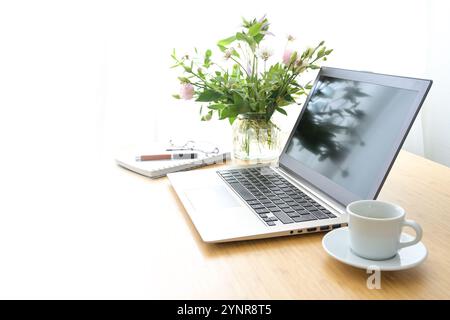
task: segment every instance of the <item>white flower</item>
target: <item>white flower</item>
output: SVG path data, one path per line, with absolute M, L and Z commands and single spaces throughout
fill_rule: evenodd
M 230 59 L 234 51 L 234 48 L 229 48 L 225 51 L 224 55 L 224 59 L 226 60 Z
M 259 49 L 258 54 L 261 59 L 265 61 L 267 61 L 273 54 L 273 50 L 267 47 L 263 47 Z

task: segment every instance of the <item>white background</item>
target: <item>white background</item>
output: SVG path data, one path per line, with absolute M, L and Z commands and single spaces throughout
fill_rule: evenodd
M 104 297 L 113 289 L 112 278 L 119 290 L 130 284 L 116 277 L 133 261 L 118 260 L 117 250 L 133 258 L 133 239 L 139 236 L 145 237 L 144 222 L 139 230 L 118 210 L 140 211 L 122 200 L 122 206 L 110 201 L 126 193 L 127 185 L 108 185 L 110 177 L 101 169 L 113 163 L 112 155 L 116 149 L 129 144 L 144 144 L 173 137 L 192 137 L 220 141 L 230 137 L 228 122 L 199 123 L 198 106 L 193 103 L 173 100 L 171 94 L 178 92 L 177 73 L 169 68 L 172 48 L 188 53 L 195 46 L 201 49 L 212 48 L 218 39 L 232 35 L 239 27 L 241 17 L 259 17 L 266 13 L 276 36 L 274 61 L 281 58 L 286 34 L 295 34 L 299 49 L 325 39 L 334 51 L 327 64 L 331 66 L 434 79 L 435 83 L 405 148 L 450 166 L 449 57 L 450 11 L 446 1 L 288 1 L 233 1 L 94 1 L 12 1 L 0 0 L 0 220 L 0 297 L 59 297 L 85 297 L 93 280 L 89 275 L 96 274 L 98 291 L 93 291 L 87 296 Z M 298 107 L 289 107 L 289 117 L 279 121 L 285 130 L 289 130 L 299 111 Z M 121 228 L 128 228 L 129 237 L 123 236 Z M 138 274 L 128 275 L 138 283 Z
M 450 125 L 449 98 L 445 89 L 449 83 L 448 41 L 450 9 L 445 1 L 322 1 L 318 5 L 300 1 L 228 1 L 0 1 L 0 94 L 2 149 L 2 158 L 33 153 L 43 157 L 54 157 L 58 155 L 90 152 L 96 155 L 106 150 L 113 150 L 129 143 L 142 143 L 186 135 L 220 140 L 229 136 L 229 126 L 225 123 L 198 123 L 198 105 L 173 100 L 171 94 L 178 92 L 177 72 L 169 69 L 171 49 L 177 48 L 179 53 L 192 52 L 194 45 L 200 49 L 213 48 L 217 40 L 233 33 L 239 28 L 241 17 L 259 17 L 267 13 L 276 36 L 274 61 L 281 58 L 286 34 L 296 35 L 298 48 L 313 45 L 323 39 L 335 50 L 327 64 L 332 66 L 417 77 L 433 78 L 435 84 L 424 107 L 423 112 L 406 144 L 406 148 L 441 163 L 450 165 Z M 290 119 L 295 119 L 299 109 L 292 106 L 285 130 L 289 130 Z

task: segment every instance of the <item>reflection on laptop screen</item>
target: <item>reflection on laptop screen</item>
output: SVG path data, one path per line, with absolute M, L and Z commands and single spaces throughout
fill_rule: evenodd
M 349 191 L 364 198 L 368 195 L 375 179 L 384 165 L 391 152 L 405 119 L 405 114 L 409 113 L 417 96 L 417 91 L 409 90 L 363 82 L 353 81 L 322 76 L 317 83 L 295 132 L 286 150 L 287 154 L 318 173 L 327 177 Z

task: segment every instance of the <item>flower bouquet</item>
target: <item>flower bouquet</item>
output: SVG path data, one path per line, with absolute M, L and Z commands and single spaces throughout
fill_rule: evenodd
M 212 51 L 208 49 L 201 55 L 196 48 L 194 56 L 186 55 L 178 57 L 174 49 L 172 57 L 175 62 L 172 68 L 181 68 L 183 74 L 178 78 L 181 83 L 180 93 L 173 96 L 178 99 L 194 100 L 202 104 L 200 111 L 202 121 L 210 120 L 215 113 L 219 119 L 228 119 L 233 126 L 233 146 L 234 156 L 241 159 L 273 159 L 278 156 L 280 139 L 279 129 L 272 121 L 272 115 L 276 112 L 287 115 L 285 107 L 294 104 L 298 104 L 299 97 L 306 94 L 311 87 L 309 83 L 302 86 L 298 81 L 301 74 L 309 70 L 319 69 L 318 62 L 326 60 L 332 49 L 327 49 L 323 41 L 314 47 L 310 47 L 302 52 L 291 50 L 287 46 L 280 60 L 269 65 L 269 61 L 273 55 L 273 51 L 263 45 L 266 37 L 271 36 L 268 20 L 265 16 L 261 19 L 243 20 L 242 30 L 227 38 L 218 41 L 217 45 L 222 54 L 222 65 L 212 58 Z M 292 36 L 288 36 L 287 42 L 295 41 Z

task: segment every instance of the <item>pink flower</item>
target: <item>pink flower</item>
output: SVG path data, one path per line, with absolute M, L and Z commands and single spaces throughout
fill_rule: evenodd
M 283 54 L 283 55 L 282 59 L 284 64 L 289 65 L 291 57 L 292 57 L 293 51 L 289 49 L 286 49 Z
M 194 88 L 192 84 L 188 83 L 183 83 L 181 86 L 180 91 L 180 95 L 182 99 L 189 100 L 193 98 L 194 92 Z

